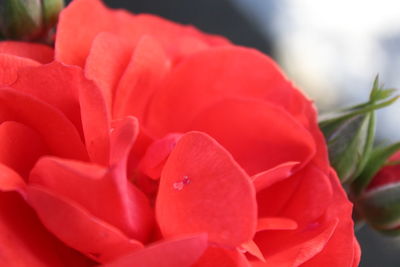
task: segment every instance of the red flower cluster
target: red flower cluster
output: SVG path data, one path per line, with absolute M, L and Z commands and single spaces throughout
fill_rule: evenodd
M 108 10 L 97 0 L 75 0 L 61 13 L 54 50 L 44 45 L 15 42 L 0 42 L 0 119 L 0 266 L 89 266 L 100 263 L 110 266 L 324 266 L 358 266 L 359 248 L 354 235 L 351 214 L 352 207 L 328 161 L 325 142 L 316 122 L 316 113 L 311 101 L 305 98 L 285 77 L 270 58 L 252 49 L 236 46 L 223 38 L 204 34 L 191 27 L 178 25 L 151 15 L 133 15 L 121 10 Z

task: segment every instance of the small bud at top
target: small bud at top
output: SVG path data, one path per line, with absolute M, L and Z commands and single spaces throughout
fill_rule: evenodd
M 0 2 L 0 34 L 2 38 L 7 39 L 30 41 L 41 41 L 45 42 L 49 40 L 49 31 L 56 25 L 59 13 L 62 9 L 64 5 L 63 0 L 4 0 Z

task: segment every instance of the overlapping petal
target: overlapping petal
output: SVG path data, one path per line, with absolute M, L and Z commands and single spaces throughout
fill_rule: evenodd
M 219 243 L 234 247 L 251 240 L 255 232 L 256 224 L 256 214 L 255 192 L 250 179 L 246 174 L 237 164 L 226 150 L 210 137 L 202 133 L 194 132 L 186 134 L 182 137 L 169 157 L 162 172 L 156 206 L 156 215 L 162 233 L 167 236 L 200 232 L 207 232 L 210 241 Z
M 197 261 L 207 248 L 207 235 L 203 234 L 202 235 L 188 236 L 182 237 L 178 239 L 170 240 L 165 241 L 150 245 L 150 246 L 127 255 L 105 265 L 105 267 L 140 267 L 144 266 L 149 267 L 168 267 L 172 266 L 191 267 Z

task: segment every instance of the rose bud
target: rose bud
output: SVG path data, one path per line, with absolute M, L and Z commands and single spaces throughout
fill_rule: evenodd
M 395 235 L 400 234 L 400 150 L 393 155 L 372 179 L 370 183 L 365 190 L 361 193 L 356 202 L 357 210 L 366 221 L 375 229 L 386 234 Z
M 0 29 L 2 37 L 6 39 L 11 39 L 29 41 L 45 41 L 49 40 L 49 31 L 54 27 L 57 22 L 59 12 L 61 11 L 64 5 L 63 0 L 5 0 L 1 2 L 0 11 Z
M 378 76 L 374 82 L 373 88 L 371 92 L 369 101 L 363 104 L 352 107 L 342 111 L 340 113 L 333 116 L 320 122 L 320 127 L 324 135 L 328 145 L 329 155 L 330 160 L 338 175 L 342 182 L 352 182 L 362 172 L 369 157 L 372 147 L 375 134 L 375 110 L 389 105 L 395 101 L 398 97 L 391 97 L 394 91 L 393 89 L 383 89 L 379 84 Z

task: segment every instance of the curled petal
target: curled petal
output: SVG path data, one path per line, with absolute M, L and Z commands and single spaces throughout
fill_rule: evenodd
M 66 199 L 42 188 L 37 186 L 29 186 L 27 190 L 27 201 L 32 206 L 47 229 L 68 245 L 73 248 L 100 262 L 106 262 L 136 250 L 143 246 L 140 242 L 130 239 L 116 228 L 94 217 L 89 213 Z
M 117 227 L 123 232 L 130 237 L 144 241 L 147 239 L 152 225 L 152 215 L 148 201 L 142 193 L 127 181 L 124 171 L 116 167 L 109 169 L 96 165 L 47 157 L 42 157 L 30 174 L 30 183 L 39 186 L 46 188 L 51 191 L 74 202 L 83 207 L 94 216 Z
M 0 121 L 17 121 L 28 126 L 37 131 L 52 154 L 61 157 L 85 160 L 88 158 L 87 153 L 77 130 L 74 126 L 65 116 L 65 115 L 55 108 L 38 99 L 26 94 L 8 88 L 0 89 Z
M 111 110 L 112 106 L 113 96 L 114 91 L 129 61 L 132 51 L 133 46 L 127 44 L 114 35 L 109 33 L 100 33 L 94 39 L 87 59 L 85 65 L 85 74 L 88 79 L 95 81 L 96 85 L 100 88 L 105 100 L 108 109 Z
M 160 178 L 162 169 L 168 157 L 171 152 L 175 147 L 182 134 L 170 134 L 165 137 L 154 142 L 149 146 L 145 154 L 141 160 L 138 167 L 140 171 L 141 171 L 145 174 L 151 178 L 156 180 Z

